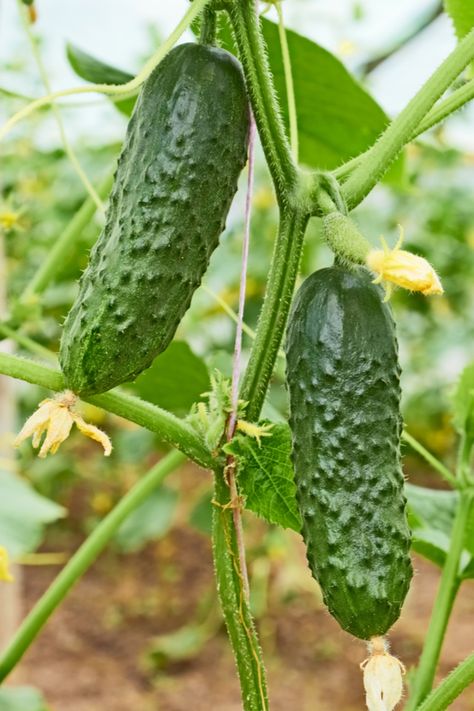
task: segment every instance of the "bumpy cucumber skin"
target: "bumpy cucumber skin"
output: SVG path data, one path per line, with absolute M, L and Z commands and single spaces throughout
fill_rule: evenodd
M 128 128 L 118 165 L 104 229 L 91 253 L 88 267 L 81 277 L 78 296 L 66 320 L 61 344 L 60 361 L 68 387 L 78 394 L 99 393 L 132 379 L 149 366 L 154 358 L 168 346 L 207 268 L 211 256 L 218 243 L 237 185 L 238 178 L 247 158 L 249 111 L 243 76 L 238 61 L 225 50 L 193 44 L 183 44 L 173 49 L 144 84 Z
M 393 319 L 388 305 L 382 302 L 381 288 L 372 284 L 370 274 L 362 267 L 352 271 L 336 266 L 315 272 L 304 282 L 295 299 L 290 318 L 286 341 L 287 373 L 291 412 L 290 421 L 293 437 L 293 460 L 309 566 L 321 588 L 326 606 L 344 630 L 362 639 L 385 634 L 399 616 L 412 576 L 412 568 L 409 556 L 410 539 L 400 460 L 400 439 L 402 424 L 399 408 L 400 398 L 398 350 Z

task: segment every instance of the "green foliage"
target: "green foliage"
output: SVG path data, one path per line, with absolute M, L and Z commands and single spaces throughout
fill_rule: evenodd
M 21 687 L 10 687 L 0 689 L 0 711 L 48 711 L 48 708 L 40 691 L 32 687 L 25 686 Z
M 413 532 L 412 546 L 415 551 L 440 567 L 444 566 L 450 546 L 453 524 L 459 502 L 459 492 L 435 490 L 407 483 L 405 487 L 408 501 L 409 522 Z M 474 547 L 472 534 L 474 530 L 474 506 L 471 511 L 470 522 L 465 534 L 465 548 L 462 554 L 460 563 L 461 569 L 460 573 L 463 578 L 474 578 Z
M 296 491 L 293 474 L 293 470 L 289 457 L 291 449 L 291 436 L 287 425 L 275 425 L 270 432 L 270 436 L 262 438 L 260 445 L 256 439 L 238 434 L 225 448 L 226 452 L 235 456 L 237 460 L 238 487 L 245 500 L 245 507 L 270 522 L 299 532 L 301 528 L 301 520 L 296 503 Z
M 461 40 L 474 26 L 474 3 L 470 0 L 444 0 L 445 8 L 452 20 L 457 37 Z
M 133 552 L 139 550 L 148 542 L 162 537 L 168 532 L 173 520 L 178 500 L 178 496 L 175 490 L 162 486 L 154 492 L 139 506 L 133 512 L 122 524 L 115 535 L 114 540 L 123 552 Z
M 453 398 L 454 416 L 454 422 L 457 429 L 461 435 L 465 436 L 468 447 L 472 447 L 474 443 L 474 362 L 471 362 L 463 371 L 458 382 Z
M 53 522 L 66 515 L 66 510 L 54 502 L 40 495 L 27 483 L 14 474 L 2 472 L 0 479 L 0 543 L 8 549 L 10 555 L 14 558 L 35 550 L 42 540 L 45 532 L 46 525 Z
M 78 76 L 87 81 L 92 83 L 103 84 L 113 84 L 118 85 L 127 83 L 133 79 L 133 75 L 121 70 L 92 56 L 69 42 L 66 47 L 67 57 L 72 68 Z M 136 97 L 132 97 L 120 100 L 113 99 L 115 105 L 119 111 L 127 116 L 130 116 L 136 102 Z
M 151 367 L 139 376 L 135 382 L 129 387 L 142 398 L 155 404 L 180 416 L 186 415 L 193 404 L 201 400 L 203 393 L 209 390 L 210 380 L 207 368 L 203 360 L 194 354 L 187 343 L 180 341 L 173 341 L 165 352 L 159 355 L 153 362 Z

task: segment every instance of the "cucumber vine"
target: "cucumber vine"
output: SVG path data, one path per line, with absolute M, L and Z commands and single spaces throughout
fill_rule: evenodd
M 343 214 L 361 204 L 406 144 L 474 98 L 474 79 L 454 91 L 448 98 L 441 98 L 474 57 L 474 30 L 467 34 L 370 149 L 328 174 L 304 169 L 298 165 L 298 129 L 290 59 L 282 17 L 280 2 L 276 3 L 289 107 L 290 141 L 285 130 L 270 69 L 255 0 L 194 0 L 175 29 L 131 81 L 122 85 L 97 84 L 54 92 L 29 103 L 0 128 L 0 141 L 21 120 L 62 97 L 91 92 L 122 98 L 134 95 L 195 19 L 203 15 L 201 42 L 213 44 L 216 32 L 216 13 L 226 11 L 234 35 L 260 140 L 272 179 L 279 209 L 279 224 L 262 307 L 249 362 L 242 379 L 239 398 L 247 403 L 246 418 L 257 423 L 280 349 L 300 263 L 306 228 L 311 215 Z M 0 681 L 9 674 L 62 599 L 99 554 L 122 521 L 165 478 L 187 458 L 214 472 L 213 546 L 217 580 L 225 619 L 239 671 L 244 711 L 268 711 L 268 695 L 262 655 L 243 585 L 238 543 L 232 509 L 238 502 L 230 501 L 223 452 L 214 453 L 191 423 L 119 390 L 83 399 L 151 430 L 177 449 L 159 463 L 127 494 L 84 543 L 24 621 L 0 662 Z M 445 479 L 459 491 L 460 501 L 433 617 L 406 711 L 442 711 L 474 679 L 474 656 L 468 658 L 430 694 L 444 633 L 461 578 L 459 564 L 474 496 L 472 480 L 466 475 L 469 451 L 461 456 L 456 478 L 405 432 L 405 440 L 431 461 Z M 112 184 L 112 173 L 95 190 L 88 187 L 89 196 L 23 293 L 19 304 L 33 304 L 54 277 L 72 243 L 108 194 Z M 0 352 L 0 373 L 58 391 L 64 389 L 64 378 L 58 370 Z M 34 351 L 37 345 L 18 333 L 13 336 Z M 332 244 L 337 257 L 345 258 L 344 249 Z M 0 325 L 3 336 L 12 336 L 10 327 Z

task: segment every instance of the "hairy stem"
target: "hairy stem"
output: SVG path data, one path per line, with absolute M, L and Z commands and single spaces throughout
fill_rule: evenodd
M 91 84 L 55 92 L 42 97 L 34 101 L 22 109 L 9 119 L 0 130 L 0 141 L 4 138 L 16 124 L 40 108 L 49 105 L 58 98 L 86 93 L 99 93 L 110 96 L 117 95 L 123 98 L 135 95 L 140 87 L 180 38 L 193 21 L 211 0 L 194 0 L 174 30 L 158 49 L 147 61 L 137 76 L 127 83 L 118 85 L 100 84 Z
M 233 503 L 230 499 L 229 489 L 223 470 L 215 472 L 215 485 L 213 519 L 213 551 L 218 593 L 228 633 L 234 653 L 241 685 L 242 700 L 244 711 L 269 711 L 265 672 L 261 651 L 245 594 L 239 562 L 239 554 L 232 514 Z
M 455 668 L 424 701 L 421 705 L 417 707 L 417 711 L 443 711 L 451 707 L 451 703 L 471 684 L 474 682 L 474 652 Z
M 54 244 L 48 254 L 27 286 L 20 297 L 20 301 L 30 302 L 40 295 L 54 278 L 57 273 L 67 262 L 70 249 L 92 218 L 96 210 L 96 205 L 92 198 L 88 197 L 73 217 L 63 232 Z M 98 186 L 97 193 L 102 200 L 108 196 L 113 183 L 114 174 L 112 170 Z
M 104 518 L 71 558 L 27 616 L 0 660 L 0 683 L 11 672 L 46 623 L 51 615 L 75 584 L 89 568 L 104 549 L 122 523 L 162 482 L 166 477 L 185 461 L 186 456 L 174 450 L 152 468 L 120 501 L 112 511 Z
M 265 297 L 260 316 L 256 335 L 247 369 L 243 379 L 240 396 L 244 400 L 249 402 L 246 415 L 250 421 L 258 419 L 280 347 L 289 312 L 293 292 L 300 262 L 304 236 L 309 217 L 305 209 L 289 208 L 282 213 L 278 236 L 276 241 L 266 289 Z
M 414 140 L 419 136 L 439 123 L 461 108 L 474 98 L 474 79 L 470 79 L 466 84 L 452 92 L 447 98 L 436 103 L 435 105 L 426 116 L 418 125 L 413 132 L 408 142 Z M 362 161 L 366 159 L 372 149 L 368 149 L 367 151 L 352 159 L 333 171 L 333 175 L 340 181 L 344 181 Z
M 472 492 L 464 489 L 460 494 L 459 504 L 452 530 L 449 550 L 445 562 L 423 650 L 405 711 L 414 711 L 430 692 L 433 682 L 445 633 L 454 602 L 460 583 L 459 568 L 473 496 Z
M 377 183 L 403 147 L 411 138 L 417 127 L 425 118 L 435 103 L 448 88 L 464 68 L 474 57 L 474 30 L 472 30 L 456 47 L 447 58 L 431 76 L 415 96 L 387 128 L 372 149 L 357 166 L 343 185 L 343 194 L 349 209 L 353 209 L 361 202 Z
M 130 394 L 115 389 L 104 394 L 80 398 L 110 412 L 125 418 L 150 430 L 157 433 L 162 439 L 181 451 L 192 460 L 206 468 L 213 469 L 218 465 L 216 461 L 194 429 L 184 421 L 163 409 Z M 0 373 L 15 378 L 30 382 L 55 391 L 62 391 L 66 386 L 63 376 L 59 371 L 24 358 L 8 354 L 0 353 Z
M 243 0 L 232 4 L 229 9 L 230 18 L 244 71 L 257 127 L 262 145 L 280 203 L 284 203 L 288 195 L 292 192 L 297 180 L 297 169 L 292 157 L 279 109 L 271 76 L 264 42 L 255 8 L 255 0 Z
M 279 0 L 275 5 L 278 17 L 278 27 L 282 56 L 288 105 L 288 109 L 291 151 L 293 158 L 296 164 L 298 163 L 299 145 L 298 134 L 297 113 L 293 78 L 290 55 L 284 22 L 282 6 Z

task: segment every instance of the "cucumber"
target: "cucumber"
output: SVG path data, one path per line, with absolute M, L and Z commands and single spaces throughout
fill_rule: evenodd
M 117 169 L 104 229 L 91 253 L 88 267 L 81 277 L 78 296 L 67 317 L 61 342 L 60 361 L 67 387 L 79 395 L 100 393 L 134 378 L 151 364 L 154 358 L 168 346 L 201 281 L 220 236 L 247 156 L 249 108 L 241 67 L 234 57 L 222 49 L 194 44 L 183 44 L 174 48 L 152 73 L 143 86 L 129 125 Z
M 287 331 L 286 351 L 294 466 L 299 506 L 303 521 L 302 535 L 306 544 L 308 562 L 313 575 L 320 584 L 325 604 L 344 630 L 361 639 L 383 635 L 398 618 L 410 583 L 412 568 L 409 556 L 410 532 L 407 521 L 400 457 L 401 420 L 398 351 L 394 322 L 388 305 L 382 301 L 383 291 L 371 282 L 371 275 L 363 268 L 346 269 L 340 265 L 314 272 L 303 284 L 294 301 Z

